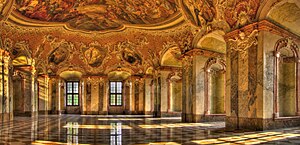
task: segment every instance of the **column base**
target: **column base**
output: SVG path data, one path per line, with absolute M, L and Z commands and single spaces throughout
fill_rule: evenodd
M 161 112 L 161 117 L 181 117 L 182 113 L 180 112 Z
M 37 114 L 42 115 L 48 115 L 49 111 L 45 110 L 41 110 L 37 112 L 39 113 Z
M 241 117 L 237 119 L 236 117 L 226 117 L 226 129 L 242 129 L 255 130 L 257 131 L 275 129 L 282 128 L 286 128 L 291 127 L 300 126 L 300 116 L 296 116 L 294 117 L 283 117 L 275 119 L 271 118 L 267 119 L 257 118 L 243 118 Z
M 5 122 L 10 121 L 12 120 L 10 116 L 11 116 L 11 113 L 0 113 L 0 117 L 1 121 Z
M 192 123 L 203 122 L 204 121 L 203 118 L 204 115 L 196 114 L 188 114 L 182 113 L 182 122 L 188 123 Z

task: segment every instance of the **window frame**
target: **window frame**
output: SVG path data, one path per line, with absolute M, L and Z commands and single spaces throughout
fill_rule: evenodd
M 80 106 L 80 101 L 79 97 L 80 99 L 79 94 L 79 90 L 80 86 L 79 88 L 80 82 L 78 81 L 67 81 L 66 84 L 66 106 L 76 106 Z M 76 95 L 78 96 L 77 100 L 78 98 L 78 104 L 76 105 L 74 105 L 74 99 L 75 101 L 74 96 Z M 73 104 L 69 105 L 68 100 L 69 102 L 68 96 L 71 95 L 72 95 L 72 103 Z M 76 83 L 78 84 L 77 93 L 74 93 L 74 87 L 75 89 L 74 84 Z M 71 93 L 69 93 L 69 91 L 68 84 L 70 83 L 72 84 L 71 89 Z
M 118 107 L 123 106 L 123 82 L 121 81 L 109 81 L 109 106 L 112 106 Z M 121 93 L 117 93 L 117 83 L 121 83 Z M 112 90 L 111 83 L 115 83 L 114 90 L 115 88 L 115 93 L 112 93 Z M 115 100 L 115 104 L 113 105 L 112 104 L 111 98 L 112 96 L 110 95 L 115 95 L 114 102 Z M 118 103 L 118 97 L 116 96 L 121 95 L 121 103 L 122 104 L 118 105 L 117 101 Z

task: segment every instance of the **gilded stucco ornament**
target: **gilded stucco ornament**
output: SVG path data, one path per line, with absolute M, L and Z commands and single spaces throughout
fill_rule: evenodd
M 15 0 L 0 0 L 0 21 L 5 20 L 6 20 L 7 17 L 10 13 L 12 8 L 13 2 Z
M 121 64 L 122 63 L 124 62 L 134 66 L 138 66 L 143 64 L 143 58 L 139 49 L 141 49 L 143 46 L 148 44 L 148 41 L 146 37 L 138 39 L 136 42 L 132 42 L 128 40 L 126 41 L 120 42 L 117 44 L 115 46 L 113 50 L 110 50 L 111 53 L 115 53 L 117 54 L 117 58 L 121 60 Z M 112 57 L 111 55 L 110 57 Z
M 4 13 L 3 12 L 4 7 L 7 1 L 8 0 L 0 0 L 0 14 Z
M 184 12 L 188 18 L 192 23 L 193 24 L 200 27 L 203 27 L 207 25 L 207 23 L 212 22 L 214 18 L 216 15 L 216 10 L 213 3 L 213 0 L 181 0 L 181 6 Z
M 13 42 L 10 38 L 6 38 L 5 40 L 4 38 L 4 44 L 3 42 L 4 48 L 4 50 L 8 50 L 7 51 L 11 50 L 13 46 Z
M 237 28 L 243 26 L 252 22 L 255 21 L 255 17 L 258 10 L 259 6 L 261 0 L 238 0 L 240 1 L 234 0 L 225 0 L 227 1 L 223 3 L 225 9 L 224 12 L 226 22 L 230 25 L 231 28 Z
M 236 51 L 240 52 L 242 59 L 245 59 L 246 53 L 247 55 L 248 48 L 249 48 L 254 45 L 256 45 L 258 44 L 258 40 L 257 38 L 258 34 L 258 30 L 256 29 L 249 34 L 251 35 L 246 35 L 245 32 L 241 32 L 239 33 L 239 37 L 235 37 L 234 39 L 229 39 L 228 42 L 229 49 L 232 51 Z
M 32 57 L 32 53 L 29 47 L 29 45 L 28 41 L 18 41 L 20 42 L 16 42 L 13 48 L 13 49 L 10 50 L 10 52 L 13 56 L 13 58 L 15 58 L 19 56 L 27 56 L 25 57 L 30 58 Z
M 32 57 L 32 53 L 29 47 L 29 45 L 28 41 L 23 41 L 25 40 L 19 41 L 15 43 L 9 38 L 6 38 L 4 41 L 4 50 L 7 50 L 8 51 L 12 58 L 13 59 L 14 59 L 20 56 L 24 56 L 28 58 L 31 58 Z
M 92 42 L 94 43 L 90 43 L 89 46 L 84 45 L 86 44 L 81 44 L 80 49 L 82 55 L 85 62 L 92 67 L 98 67 L 102 64 L 104 59 L 107 55 L 108 50 L 108 46 L 103 46 L 98 43 L 99 42 Z
M 192 42 L 194 38 L 195 34 L 189 31 L 185 31 L 183 32 L 177 33 L 176 35 L 172 36 L 172 38 L 177 44 L 177 45 L 180 49 L 182 53 L 184 53 L 192 49 Z
M 68 59 L 71 55 L 74 50 L 74 45 L 70 42 L 65 41 L 67 40 L 62 40 L 58 42 L 56 41 L 50 43 L 50 44 L 53 50 L 52 51 L 48 57 L 48 63 L 51 64 L 58 65 L 62 62 Z

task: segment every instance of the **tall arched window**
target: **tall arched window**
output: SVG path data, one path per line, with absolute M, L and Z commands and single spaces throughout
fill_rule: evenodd
M 297 50 L 298 50 L 297 46 L 293 41 L 289 39 L 283 38 L 278 41 L 275 46 L 275 54 L 276 60 L 275 58 L 274 80 L 275 78 L 274 87 L 274 111 L 275 117 L 288 117 L 297 115 L 299 111 L 298 103 L 299 93 L 297 93 L 297 92 L 299 85 L 299 75 L 298 54 Z
M 225 61 L 219 58 L 211 58 L 206 62 L 205 69 L 205 113 L 206 115 L 213 114 L 224 114 L 225 112 L 225 70 L 226 64 L 225 66 Z

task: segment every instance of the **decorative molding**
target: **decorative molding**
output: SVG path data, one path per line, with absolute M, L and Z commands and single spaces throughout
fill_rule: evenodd
M 247 53 L 248 49 L 249 48 L 254 45 L 254 46 L 258 44 L 258 40 L 257 38 L 258 34 L 258 30 L 256 29 L 249 34 L 247 36 L 244 31 L 239 33 L 239 37 L 235 37 L 234 39 L 228 39 L 228 49 L 227 53 L 231 53 L 233 51 L 237 51 L 241 53 L 242 60 L 243 59 L 244 59 Z
M 221 53 L 208 50 L 195 48 L 191 50 L 190 50 L 185 53 L 184 53 L 182 57 L 187 56 L 198 56 L 213 57 L 223 57 L 226 55 L 222 53 Z

